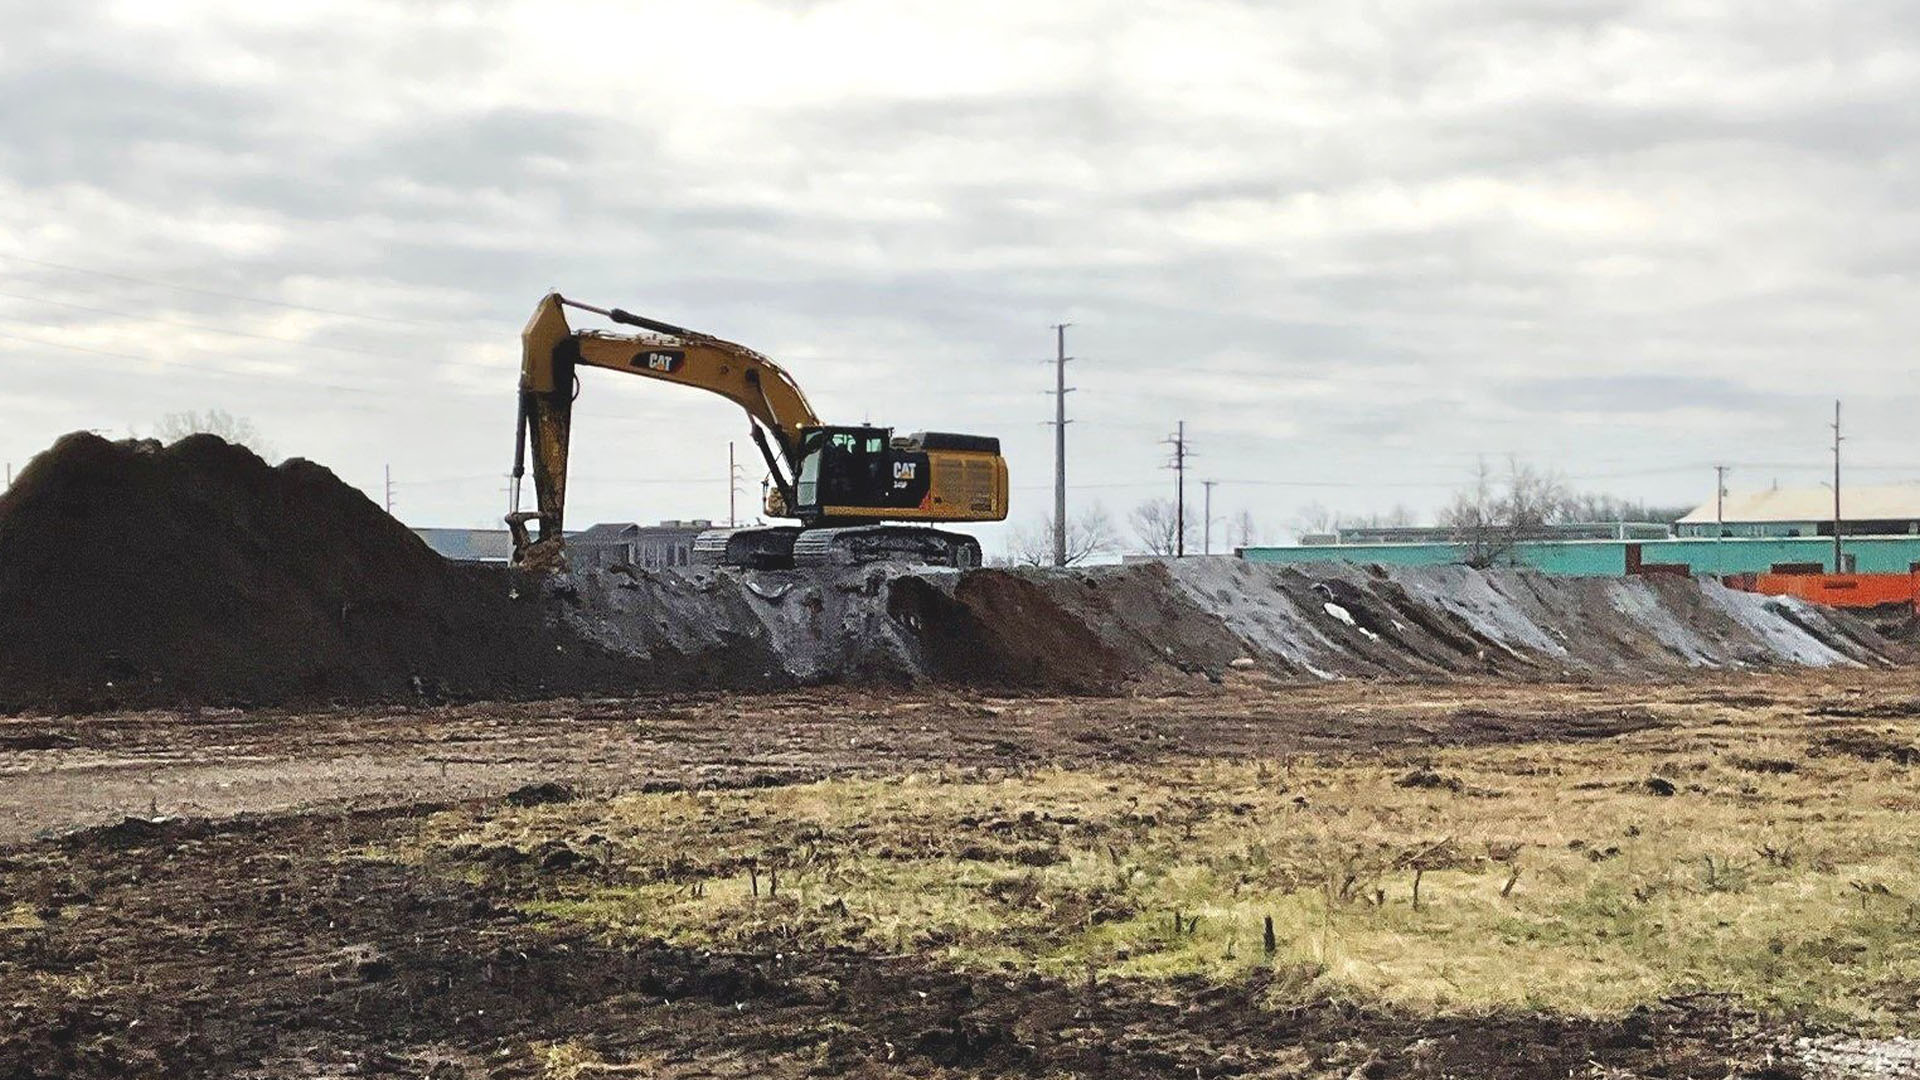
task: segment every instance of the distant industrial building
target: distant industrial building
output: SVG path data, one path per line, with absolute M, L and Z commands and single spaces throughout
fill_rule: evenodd
M 1920 484 L 1843 487 L 1841 508 L 1844 566 L 1834 565 L 1833 495 L 1830 488 L 1781 489 L 1731 496 L 1692 511 L 1673 525 L 1630 522 L 1546 526 L 1503 540 L 1493 562 L 1568 576 L 1617 576 L 1653 573 L 1680 573 L 1723 577 L 1776 572 L 1907 574 L 1920 566 Z M 1306 535 L 1298 545 L 1237 548 L 1238 556 L 1252 562 L 1295 564 L 1333 561 L 1399 566 L 1425 566 L 1466 563 L 1474 547 L 1445 527 L 1343 529 L 1334 533 Z
M 687 520 L 666 520 L 650 527 L 632 523 L 607 523 L 597 524 L 567 539 L 568 557 L 573 565 L 583 567 L 607 567 L 623 565 L 649 569 L 691 566 L 693 541 L 703 532 L 713 528 L 711 521 L 704 519 Z
M 1563 576 L 1618 576 L 1664 572 L 1718 576 L 1766 573 L 1778 570 L 1834 572 L 1832 539 L 1808 536 L 1797 538 L 1680 538 L 1661 540 L 1521 540 L 1497 554 L 1496 564 L 1521 566 Z M 1237 555 L 1253 563 L 1300 564 L 1332 561 L 1395 566 L 1429 566 L 1466 563 L 1470 557 L 1467 544 L 1432 541 L 1428 543 L 1266 546 L 1236 548 Z M 1846 572 L 1875 573 L 1908 573 L 1920 560 L 1920 535 L 1845 538 Z
M 1363 526 L 1338 528 L 1332 532 L 1303 534 L 1300 539 L 1301 545 L 1318 546 L 1338 544 L 1445 544 L 1455 540 L 1455 530 L 1442 526 Z M 1665 539 L 1672 535 L 1671 526 L 1658 522 L 1601 522 L 1543 525 L 1527 531 L 1526 539 L 1557 541 L 1590 540 L 1632 540 Z
M 1834 500 L 1831 488 L 1772 489 L 1729 496 L 1717 505 L 1710 501 L 1677 521 L 1674 533 L 1681 537 L 1808 537 L 1833 536 Z M 1843 485 L 1841 498 L 1842 536 L 1920 535 L 1920 484 L 1870 486 Z
M 414 532 L 438 554 L 452 561 L 503 564 L 509 561 L 511 554 L 511 537 L 506 529 L 413 528 Z
M 650 526 L 633 523 L 604 523 L 566 534 L 567 558 L 575 567 L 607 567 L 622 565 L 656 569 L 691 565 L 693 539 L 713 525 L 706 519 L 687 520 L 669 520 Z M 511 560 L 512 542 L 508 530 L 499 529 L 415 528 L 414 532 L 436 552 L 453 561 L 503 564 Z

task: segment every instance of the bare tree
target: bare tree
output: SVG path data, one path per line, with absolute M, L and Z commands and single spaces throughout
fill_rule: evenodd
M 1383 513 L 1374 513 L 1343 518 L 1338 521 L 1337 526 L 1341 528 L 1402 528 L 1415 526 L 1418 514 L 1403 504 L 1397 504 L 1390 510 Z
M 1299 507 L 1290 523 L 1296 534 L 1325 533 L 1333 531 L 1337 524 L 1336 516 L 1324 504 L 1314 501 Z
M 253 423 L 248 418 L 232 414 L 223 409 L 213 408 L 203 412 L 191 410 L 166 414 L 155 426 L 154 437 L 169 443 L 194 434 L 209 434 L 217 436 L 230 443 L 247 447 L 263 458 L 273 457 L 272 445 L 264 440 Z
M 1603 493 L 1583 492 L 1569 495 L 1563 513 L 1563 520 L 1574 523 L 1653 522 L 1669 523 L 1685 516 L 1693 507 L 1665 507 Z
M 1520 539 L 1538 537 L 1547 525 L 1565 521 L 1571 496 L 1564 482 L 1550 471 L 1540 470 L 1522 462 L 1516 457 L 1510 457 L 1502 510 L 1503 523 Z
M 1467 565 L 1483 568 L 1494 564 L 1511 547 L 1511 540 L 1500 527 L 1500 499 L 1491 469 L 1483 457 L 1476 464 L 1474 473 L 1467 487 L 1457 492 L 1440 516 L 1439 523 L 1451 532 L 1454 542 L 1463 548 Z
M 1510 457 L 1503 483 L 1484 459 L 1478 460 L 1472 479 L 1440 516 L 1440 525 L 1449 529 L 1455 542 L 1463 547 L 1467 565 L 1484 568 L 1509 559 L 1516 542 L 1545 536 L 1547 526 L 1567 521 L 1573 499 L 1560 477 Z
M 1168 499 L 1151 499 L 1140 504 L 1129 514 L 1129 522 L 1136 538 L 1149 555 L 1166 556 L 1174 555 L 1179 549 L 1180 519 L 1173 501 Z M 1192 546 L 1192 521 L 1187 521 L 1187 546 Z
M 1260 530 L 1250 509 L 1243 509 L 1235 519 L 1232 526 L 1233 533 L 1237 535 L 1239 546 L 1244 547 L 1252 546 L 1257 543 Z
M 1097 555 L 1110 554 L 1119 548 L 1120 541 L 1116 528 L 1104 507 L 1096 504 L 1092 508 L 1068 517 L 1066 544 L 1066 566 L 1079 565 Z M 1054 523 L 1050 514 L 1035 526 L 1016 529 L 1008 540 L 1008 564 L 1018 566 L 1053 566 L 1053 541 Z

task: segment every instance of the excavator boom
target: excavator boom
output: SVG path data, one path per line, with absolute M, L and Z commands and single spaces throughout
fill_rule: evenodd
M 556 292 L 544 296 L 522 333 L 521 399 L 514 474 L 516 507 L 527 445 L 532 445 L 538 512 L 513 515 L 516 552 L 531 546 L 523 531 L 528 520 L 540 522 L 539 541 L 557 541 L 563 530 L 572 405 L 579 366 L 598 367 L 686 385 L 716 393 L 740 405 L 758 425 L 752 432 L 783 495 L 790 495 L 802 428 L 819 425 L 816 414 L 793 379 L 770 359 L 749 348 L 709 335 L 613 309 L 603 309 L 571 301 Z M 564 312 L 569 305 L 648 331 L 633 335 L 573 330 Z M 772 432 L 772 447 L 761 429 Z

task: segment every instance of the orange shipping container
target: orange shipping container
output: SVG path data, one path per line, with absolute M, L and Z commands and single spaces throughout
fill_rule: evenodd
M 1830 606 L 1866 608 L 1902 604 L 1920 606 L 1920 571 L 1903 574 L 1754 574 L 1749 590 L 1768 595 L 1787 595 Z

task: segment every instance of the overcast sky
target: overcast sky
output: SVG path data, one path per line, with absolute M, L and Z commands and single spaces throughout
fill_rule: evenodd
M 786 364 L 827 419 L 1001 435 L 1014 472 L 1015 522 L 1050 510 L 1050 323 L 1070 321 L 1073 505 L 1114 512 L 1172 490 L 1161 440 L 1183 419 L 1220 518 L 1250 510 L 1271 537 L 1314 500 L 1341 512 L 1438 508 L 1480 457 L 1518 453 L 1591 489 L 1682 504 L 1708 498 L 1714 462 L 1733 463 L 1732 488 L 1819 480 L 1834 397 L 1846 398 L 1856 482 L 1917 478 L 1920 178 L 1920 6 L 1904 1 L 1069 2 L 199 3 L 0 2 L 0 358 L 0 454 L 16 468 L 66 430 L 146 433 L 168 411 L 217 407 L 251 418 L 281 454 L 314 458 L 377 497 L 390 464 L 397 514 L 412 525 L 497 524 L 510 460 L 519 325 L 549 287 L 751 344 Z M 745 417 L 717 397 L 588 371 L 578 409 L 570 522 L 725 516 L 727 440 L 749 457 Z

